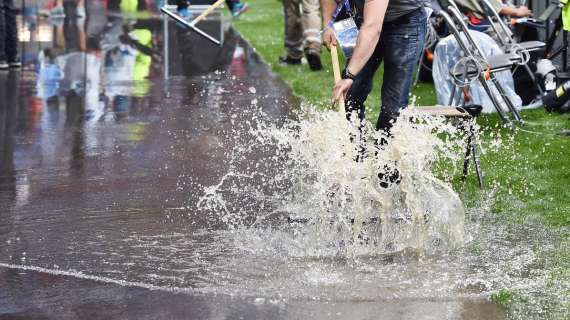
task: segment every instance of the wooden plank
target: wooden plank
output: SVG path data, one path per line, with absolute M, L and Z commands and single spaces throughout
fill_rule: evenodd
M 438 116 L 454 118 L 468 118 L 471 116 L 467 112 L 463 112 L 459 110 L 455 107 L 445 106 L 430 106 L 428 107 L 410 107 L 403 110 L 402 113 L 407 116 L 412 116 L 415 114 L 434 116 Z
M 338 57 L 338 51 L 336 45 L 332 45 L 331 48 L 331 54 L 333 71 L 334 81 L 335 84 L 341 80 L 340 67 L 340 65 Z M 343 96 L 339 101 L 339 112 L 345 112 L 345 101 Z
M 211 13 L 217 8 L 221 6 L 225 1 L 226 0 L 218 0 L 201 14 L 197 17 L 189 24 L 194 25 L 195 25 L 206 17 Z

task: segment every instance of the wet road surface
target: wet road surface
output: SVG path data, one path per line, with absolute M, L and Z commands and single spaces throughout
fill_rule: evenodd
M 0 274 L 1 282 L 9 288 L 10 295 L 0 294 L 0 307 L 2 311 L 1 319 L 332 319 L 476 319 L 499 319 L 503 317 L 502 312 L 492 305 L 484 302 L 466 301 L 458 307 L 454 302 L 401 300 L 394 301 L 328 302 L 298 301 L 286 302 L 223 296 L 205 296 L 145 289 L 132 286 L 122 286 L 64 276 L 51 275 L 40 272 L 13 270 L 3 270 Z
M 0 286 L 0 319 L 296 319 L 309 318 L 370 319 L 502 319 L 503 311 L 485 299 L 442 296 L 397 297 L 383 294 L 393 290 L 388 286 L 364 298 L 335 296 L 335 284 L 317 279 L 317 285 L 307 285 L 307 294 L 296 293 L 297 287 L 286 288 L 286 282 L 295 282 L 293 275 L 272 282 L 266 267 L 283 268 L 281 263 L 252 256 L 244 259 L 232 249 L 233 242 L 195 206 L 204 192 L 203 187 L 217 183 L 231 169 L 229 149 L 248 144 L 247 130 L 261 117 L 267 122 L 282 123 L 299 103 L 284 84 L 272 74 L 249 47 L 223 22 L 210 20 L 207 30 L 224 33 L 224 46 L 217 47 L 169 23 L 169 80 L 164 80 L 164 23 L 156 14 L 136 19 L 123 19 L 94 6 L 87 21 L 76 21 L 68 17 L 61 21 L 23 20 L 22 34 L 30 34 L 22 45 L 25 68 L 21 71 L 0 74 Z M 302 272 L 307 262 L 300 261 L 290 269 Z M 267 288 L 256 288 L 264 275 L 269 278 Z

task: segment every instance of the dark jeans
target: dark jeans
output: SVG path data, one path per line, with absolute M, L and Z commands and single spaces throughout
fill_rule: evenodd
M 17 35 L 16 12 L 13 2 L 13 0 L 0 0 L 0 60 L 5 60 L 12 61 L 18 58 L 18 40 Z
M 373 86 L 373 76 L 383 61 L 384 63 L 384 74 L 381 95 L 381 111 L 376 126 L 376 130 L 384 130 L 388 135 L 402 108 L 407 108 L 414 70 L 417 66 L 424 43 L 427 24 L 427 18 L 424 9 L 419 9 L 392 22 L 386 22 L 383 27 L 380 39 L 373 54 L 365 66 L 359 73 L 347 95 L 346 102 L 347 118 L 355 111 L 360 121 L 364 120 L 365 114 L 365 102 Z

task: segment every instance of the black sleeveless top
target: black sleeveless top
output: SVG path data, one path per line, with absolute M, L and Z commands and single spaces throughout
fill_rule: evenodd
M 386 22 L 390 22 L 395 20 L 422 7 L 430 7 L 430 0 L 389 0 L 388 8 L 386 14 L 384 21 Z M 360 26 L 362 22 L 362 14 L 364 6 L 365 0 L 350 0 L 352 8 L 356 13 L 355 18 L 357 25 Z M 340 19 L 348 17 L 344 9 L 343 14 L 338 18 Z M 372 0 L 375 1 L 388 1 L 386 0 Z

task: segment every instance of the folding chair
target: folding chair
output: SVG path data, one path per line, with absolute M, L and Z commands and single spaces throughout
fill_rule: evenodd
M 458 43 L 466 57 L 470 58 L 478 63 L 471 66 L 465 66 L 463 71 L 449 71 L 454 78 L 469 77 L 476 77 L 489 97 L 502 120 L 509 127 L 514 127 L 512 122 L 502 107 L 501 101 L 505 104 L 517 122 L 523 124 L 524 122 L 520 114 L 506 93 L 505 89 L 496 77 L 496 73 L 502 71 L 509 70 L 516 64 L 522 62 L 520 55 L 513 53 L 508 53 L 489 57 L 485 57 L 482 50 L 472 37 L 461 13 L 452 5 L 448 7 L 449 13 L 453 16 L 453 20 L 446 12 L 440 12 Z M 458 86 L 454 86 L 450 99 L 449 105 L 453 105 L 456 98 L 456 93 L 461 94 L 461 90 L 458 90 Z M 498 95 L 493 92 L 490 83 L 494 85 L 498 93 Z M 458 25 L 465 37 L 465 41 L 457 27 Z
M 546 45 L 544 42 L 538 41 L 525 41 L 516 43 L 514 34 L 489 1 L 490 0 L 480 0 L 485 14 L 490 24 L 490 26 L 496 34 L 501 46 L 506 53 L 515 53 L 521 55 L 524 60 L 528 60 L 529 53 L 545 49 Z M 541 95 L 544 93 L 542 86 L 537 81 L 533 71 L 530 68 L 527 63 L 522 63 L 523 67 L 531 80 Z M 454 0 L 449 0 L 450 4 L 458 11 L 461 12 Z

